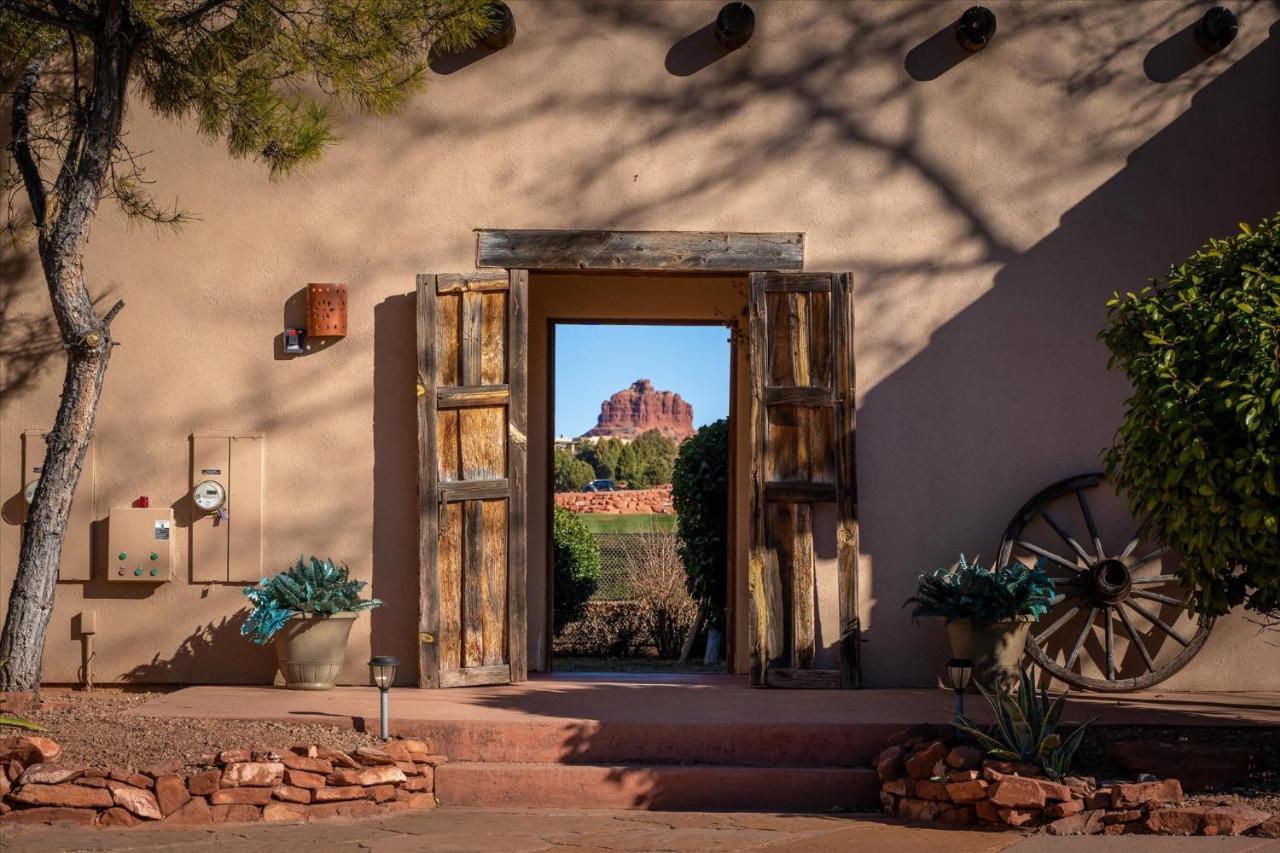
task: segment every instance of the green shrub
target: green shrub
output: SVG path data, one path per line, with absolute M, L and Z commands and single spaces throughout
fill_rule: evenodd
M 368 583 L 350 580 L 347 566 L 336 567 L 331 559 L 321 560 L 313 556 L 307 562 L 300 556 L 295 566 L 242 590 L 252 605 L 249 615 L 241 628 L 241 635 L 251 635 L 256 644 L 266 644 L 291 616 L 302 613 L 326 615 L 349 611 L 360 611 L 382 606 L 379 599 L 360 600 L 359 594 Z
M 1108 303 L 1110 324 L 1100 335 L 1112 353 L 1110 363 L 1124 371 L 1133 387 L 1123 422 L 1105 459 L 1109 475 L 1126 494 L 1132 511 L 1139 517 L 1150 516 L 1149 529 L 1153 537 L 1182 555 L 1182 574 L 1193 592 L 1188 607 L 1215 616 L 1241 603 L 1258 612 L 1280 617 L 1280 300 L 1280 217 L 1272 218 L 1231 238 L 1211 240 L 1194 255 L 1137 293 L 1115 294 Z
M 919 576 L 917 592 L 904 605 L 913 605 L 912 618 L 941 617 L 947 622 L 966 620 L 977 622 L 1004 621 L 1020 617 L 1038 618 L 1046 612 L 1054 593 L 1054 585 L 1044 569 L 1044 559 L 1040 558 L 1032 568 L 1018 561 L 994 570 L 985 569 L 976 559 L 970 564 L 962 554 L 955 569 L 941 569 Z
M 596 478 L 607 479 L 617 479 L 617 464 L 624 446 L 622 442 L 615 438 L 605 438 L 592 443 L 583 445 L 577 457 L 594 468 Z
M 656 430 L 649 430 L 622 448 L 615 467 L 616 479 L 626 482 L 629 488 L 638 489 L 650 488 L 671 482 L 674 462 L 677 452 L 676 443 Z
M 685 568 L 689 593 L 703 608 L 710 626 L 719 629 L 724 628 L 728 550 L 728 519 L 729 433 L 727 420 L 720 419 L 702 428 L 680 446 L 673 473 L 673 503 L 676 510 L 680 556 Z
M 1073 757 L 1091 720 L 1078 726 L 1072 734 L 1064 739 L 1056 730 L 1068 696 L 1065 692 L 1051 701 L 1046 687 L 1037 693 L 1027 672 L 1022 670 L 1017 693 L 1002 685 L 993 693 L 978 683 L 978 688 L 990 706 L 994 723 L 989 727 L 983 727 L 967 717 L 957 714 L 956 725 L 972 737 L 988 756 L 1006 760 L 1037 765 L 1052 779 L 1061 779 L 1069 773 Z
M 555 450 L 553 458 L 553 487 L 555 492 L 570 492 L 581 491 L 585 485 L 595 479 L 595 471 L 591 465 L 563 450 Z
M 600 578 L 600 550 L 595 538 L 574 512 L 554 506 L 553 531 L 554 586 L 552 594 L 553 602 L 553 631 L 558 633 L 568 624 L 581 618 L 588 600 L 597 588 Z

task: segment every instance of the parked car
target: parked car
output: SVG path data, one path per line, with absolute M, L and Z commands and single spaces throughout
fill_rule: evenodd
M 584 492 L 609 492 L 616 491 L 617 487 L 612 479 L 596 479 L 585 485 L 583 489 Z

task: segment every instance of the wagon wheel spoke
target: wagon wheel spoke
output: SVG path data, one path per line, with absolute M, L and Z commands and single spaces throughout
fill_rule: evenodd
M 1149 651 L 1138 635 L 1130 617 L 1125 609 L 1122 606 L 1118 611 L 1125 628 L 1131 639 L 1131 642 L 1136 646 L 1140 653 L 1149 672 L 1155 672 L 1156 667 L 1153 659 Z
M 1111 606 L 1107 606 L 1104 610 L 1104 621 L 1105 657 L 1107 678 L 1111 680 L 1115 678 L 1114 633 L 1114 620 Z
M 1076 573 L 1082 572 L 1080 567 L 1074 563 L 1046 549 L 1024 540 L 1017 540 L 1015 544 L 1031 552 L 1054 562 Z
M 1143 557 L 1138 561 L 1130 566 L 1131 570 L 1135 573 L 1146 566 L 1170 553 L 1171 549 L 1165 545 L 1156 549 Z
M 1075 494 L 1095 549 L 1096 559 L 1101 560 L 1105 558 L 1105 552 L 1090 508 L 1083 489 L 1076 489 Z
M 1135 589 L 1130 592 L 1133 596 L 1166 604 L 1173 606 L 1182 607 L 1185 605 L 1185 600 L 1170 596 L 1139 589 Z
M 1043 645 L 1045 640 L 1071 620 L 1081 610 L 1080 606 L 1076 605 L 1066 610 L 1063 614 L 1041 633 L 1035 636 L 1035 641 Z
M 1189 645 L 1191 641 L 1179 633 L 1171 626 L 1154 614 L 1130 600 L 1123 603 L 1127 606 L 1142 616 L 1154 625 L 1158 627 L 1168 635 L 1185 647 Z
M 1140 577 L 1134 577 L 1132 581 L 1134 586 L 1145 586 L 1171 583 L 1180 580 L 1176 574 L 1161 574 L 1159 575 Z
M 1041 508 L 1038 513 L 1063 541 L 1077 553 L 1086 564 L 1092 563 L 1093 559 L 1085 550 L 1053 517 L 1046 508 Z
M 1127 542 L 1125 547 L 1118 558 L 1123 562 L 1127 562 L 1138 545 L 1150 521 L 1149 515 L 1148 518 L 1144 519 Z
M 1093 606 L 1073 646 L 1065 665 L 1066 669 L 1070 670 L 1078 658 L 1083 647 L 1085 641 L 1093 626 L 1094 620 L 1100 609 Z

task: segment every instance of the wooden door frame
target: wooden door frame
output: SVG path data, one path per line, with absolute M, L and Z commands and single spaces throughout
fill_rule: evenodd
M 748 274 L 762 272 L 794 272 L 804 270 L 806 236 L 801 232 L 747 232 L 477 229 L 476 268 L 481 269 L 503 269 L 527 282 L 529 272 L 694 273 Z M 427 540 L 437 535 L 436 524 L 420 522 L 425 517 L 419 492 L 419 611 L 423 614 L 439 607 L 427 594 L 428 560 L 437 546 Z M 509 643 L 523 653 L 519 665 L 512 659 L 512 680 L 523 680 L 526 656 L 524 636 Z M 857 633 L 841 639 L 842 653 L 858 642 Z M 419 663 L 435 650 L 422 651 L 424 640 L 419 634 Z M 423 407 L 419 406 L 419 450 L 422 445 Z M 426 476 L 427 461 L 419 459 L 420 477 Z M 419 343 L 420 374 L 423 366 L 421 339 Z M 420 669 L 419 686 L 438 686 L 424 682 Z M 853 657 L 848 665 L 857 666 Z M 520 547 L 527 547 L 527 537 Z
M 698 319 L 665 319 L 629 318 L 592 319 L 579 317 L 563 318 L 547 317 L 546 428 L 548 437 L 555 441 L 555 331 L 557 325 L 626 325 L 724 328 L 730 333 L 728 434 L 729 442 L 728 482 L 727 487 L 728 551 L 726 561 L 726 608 L 723 647 L 727 668 L 731 673 L 736 649 L 735 633 L 739 616 L 734 602 L 738 577 L 738 549 L 736 539 L 737 522 L 734 501 L 737 485 L 736 464 L 740 450 L 736 436 L 736 430 L 742 413 L 739 409 L 736 391 L 738 376 L 737 362 L 744 349 L 735 333 L 735 322 Z M 546 515 L 545 596 L 544 645 L 547 657 L 547 672 L 554 671 L 554 631 L 553 618 L 554 596 L 554 448 L 547 456 L 544 496 L 548 510 Z

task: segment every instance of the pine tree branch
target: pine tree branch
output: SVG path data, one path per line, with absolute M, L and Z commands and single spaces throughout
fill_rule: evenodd
M 29 137 L 31 99 L 47 61 L 46 57 L 36 57 L 29 61 L 15 91 L 11 120 L 11 141 L 9 147 L 13 154 L 28 195 L 37 229 L 41 229 L 45 226 L 47 197 L 42 177 L 31 149 Z
M 68 6 L 64 12 L 56 13 L 22 0 L 6 0 L 6 5 L 9 10 L 36 22 L 61 29 L 91 36 L 94 32 L 92 19 Z

